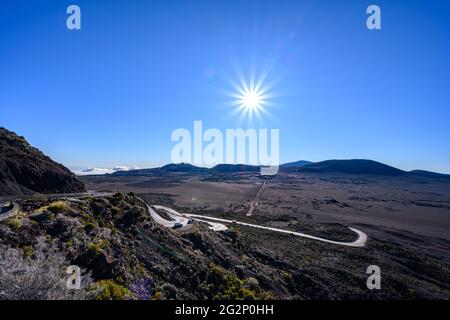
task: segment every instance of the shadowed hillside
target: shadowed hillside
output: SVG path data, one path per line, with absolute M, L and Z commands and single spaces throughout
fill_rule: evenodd
M 320 162 L 308 164 L 301 167 L 290 168 L 290 171 L 307 172 L 328 173 L 337 172 L 335 173 L 358 174 L 385 175 L 390 176 L 396 176 L 405 174 L 406 172 L 396 168 L 371 160 L 365 160 L 356 159 L 352 160 L 328 160 Z
M 0 128 L 0 195 L 17 195 L 28 194 L 36 192 L 43 193 L 59 193 L 82 192 L 85 190 L 83 183 L 78 180 L 74 174 L 62 165 L 53 161 L 47 156 L 37 149 L 31 146 L 24 138 L 19 136 L 13 132 L 9 131 L 4 128 Z
M 434 238 L 425 238 L 406 233 L 398 233 L 387 238 L 372 232 L 366 248 L 348 248 L 261 230 L 240 225 L 232 225 L 224 232 L 215 232 L 202 222 L 195 221 L 182 229 L 165 228 L 155 223 L 143 202 L 133 194 L 117 193 L 110 197 L 49 200 L 44 198 L 20 201 L 20 212 L 14 217 L 0 223 L 0 288 L 0 298 L 29 299 L 73 299 L 72 294 L 84 293 L 83 299 L 199 299 L 204 300 L 261 299 L 444 299 L 449 297 L 448 259 L 429 250 L 425 252 L 420 247 L 424 242 L 436 247 L 448 247 L 448 241 Z M 305 231 L 311 234 L 338 237 L 347 237 L 341 224 L 320 224 L 290 217 L 285 215 L 275 217 L 273 221 L 260 217 L 238 219 L 257 219 L 256 223 L 289 223 L 286 228 Z M 67 292 L 64 281 L 59 280 L 59 271 L 71 263 L 86 271 L 82 285 L 85 290 Z M 371 264 L 381 265 L 384 271 L 383 290 L 371 291 L 366 288 L 366 267 Z M 173 197 L 160 194 L 140 195 L 147 203 L 163 203 L 183 212 L 189 209 L 177 207 Z M 19 272 L 12 272 L 8 265 L 14 265 L 18 260 L 23 266 L 33 268 L 35 275 L 33 284 Z M 225 212 L 197 211 L 197 213 L 229 215 Z M 91 296 L 88 285 L 99 289 L 95 296 Z M 49 295 L 48 285 L 50 280 L 53 289 Z M 394 241 L 401 236 L 402 242 Z M 16 290 L 12 282 L 21 290 Z
M 314 163 L 306 160 L 301 160 L 289 163 L 281 164 L 279 168 L 280 172 L 317 173 L 329 173 L 384 176 L 393 176 L 418 177 L 449 180 L 450 175 L 421 170 L 405 171 L 373 160 L 357 159 L 351 159 L 349 160 L 328 160 Z M 232 173 L 255 173 L 260 172 L 261 166 L 241 164 L 219 164 L 211 168 L 200 167 L 185 163 L 175 164 L 171 163 L 159 168 L 143 169 L 124 171 L 119 171 L 112 174 L 112 176 L 143 176 L 159 174 L 181 173 L 186 174 L 214 174 L 221 173 L 225 174 Z

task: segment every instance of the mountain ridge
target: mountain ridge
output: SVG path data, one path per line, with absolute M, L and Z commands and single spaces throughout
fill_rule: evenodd
M 450 175 L 422 170 L 405 171 L 382 163 L 377 161 L 365 159 L 334 159 L 317 162 L 310 162 L 305 160 L 301 160 L 280 165 L 280 172 L 295 173 L 331 173 L 354 174 L 389 176 L 418 176 L 422 177 L 450 179 Z M 185 163 L 177 164 L 172 163 L 162 167 L 156 168 L 125 171 L 120 171 L 110 174 L 114 176 L 126 176 L 169 173 L 244 173 L 259 172 L 261 166 L 238 164 L 219 164 L 211 168 L 200 167 Z
M 306 165 L 299 167 L 290 168 L 288 171 L 305 172 L 332 173 L 331 172 L 351 174 L 363 174 L 384 175 L 389 176 L 406 174 L 407 172 L 373 160 L 361 159 L 350 159 L 348 160 L 327 160 Z
M 54 161 L 38 149 L 30 145 L 24 137 L 20 136 L 15 133 L 0 126 L 0 196 L 11 195 L 19 195 L 36 193 L 68 193 L 85 192 L 84 184 L 68 169 L 61 164 Z
M 314 163 L 313 162 L 305 160 L 300 160 L 296 161 L 282 164 L 279 166 L 282 168 L 297 167 L 301 167 L 307 165 Z

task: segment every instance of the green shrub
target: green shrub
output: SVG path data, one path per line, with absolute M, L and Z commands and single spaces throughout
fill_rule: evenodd
M 111 226 L 110 228 L 112 237 L 113 236 L 116 235 L 119 231 L 115 226 Z
M 94 253 L 95 255 L 99 255 L 103 250 L 107 248 L 108 244 L 109 243 L 105 240 L 100 240 L 102 241 L 94 242 L 90 243 L 88 246 L 88 251 Z
M 89 222 L 84 226 L 84 229 L 87 234 L 88 233 L 92 231 L 95 227 L 95 225 L 93 223 Z
M 210 263 L 207 278 L 207 282 L 208 294 L 212 299 L 217 300 L 252 300 L 257 298 L 257 294 L 249 288 L 245 288 L 245 283 L 241 280 L 234 274 L 216 265 Z
M 286 280 L 286 281 L 290 283 L 291 282 L 293 281 L 293 276 L 292 274 L 288 272 L 284 272 L 283 275 L 283 276 Z
M 163 299 L 164 296 L 162 292 L 160 291 L 156 291 L 152 298 L 152 300 L 159 300 Z
M 100 292 L 96 297 L 97 300 L 121 300 L 129 298 L 131 294 L 130 290 L 111 279 L 107 279 L 109 280 L 101 280 L 96 283 L 99 287 L 101 291 Z
M 110 198 L 109 199 L 112 205 L 116 206 L 122 202 L 125 198 L 125 196 L 121 193 L 117 193 L 115 194 Z
M 38 193 L 34 194 L 33 193 L 32 200 L 35 201 L 39 201 L 43 202 L 48 201 L 48 197 L 46 195 Z
M 24 258 L 31 257 L 33 254 L 33 247 L 29 245 L 26 245 L 22 247 L 23 253 Z
M 88 246 L 88 251 L 95 254 L 95 255 L 99 255 L 101 252 L 101 248 L 99 244 L 95 243 L 90 243 Z
M 54 201 L 56 202 L 52 202 L 51 204 L 47 206 L 47 210 L 48 210 L 54 214 L 67 212 L 69 209 L 67 205 L 64 201 Z
M 118 215 L 122 212 L 121 211 L 120 209 L 116 207 L 112 207 L 111 209 L 111 213 L 113 216 Z
M 13 230 L 16 231 L 21 227 L 21 223 L 20 219 L 16 218 L 13 218 L 6 221 L 7 225 Z
M 87 213 L 83 213 L 81 216 L 81 221 L 84 225 L 91 224 L 95 225 L 96 220 L 95 220 L 93 216 Z

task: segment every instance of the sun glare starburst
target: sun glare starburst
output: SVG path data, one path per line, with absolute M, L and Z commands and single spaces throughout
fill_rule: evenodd
M 254 110 L 261 108 L 261 103 L 263 102 L 261 96 L 260 92 L 254 91 L 255 90 L 251 90 L 249 91 L 245 91 L 241 98 L 240 103 L 244 108 Z
M 238 83 L 230 80 L 230 82 L 235 90 L 235 91 L 227 94 L 233 98 L 231 105 L 235 107 L 233 114 L 241 113 L 241 117 L 247 117 L 252 118 L 253 114 L 258 117 L 262 114 L 268 114 L 267 108 L 270 104 L 268 100 L 272 95 L 269 93 L 270 85 L 266 85 L 264 84 L 267 74 L 263 73 L 255 82 L 253 75 L 248 82 L 240 75 Z

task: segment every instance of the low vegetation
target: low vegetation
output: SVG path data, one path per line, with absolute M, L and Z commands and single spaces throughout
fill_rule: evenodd
M 91 283 L 91 277 L 87 274 L 83 274 L 82 290 L 68 290 L 64 276 L 66 269 L 69 264 L 64 255 L 53 243 L 50 243 L 43 238 L 38 238 L 32 250 L 30 246 L 24 246 L 23 250 L 14 248 L 7 246 L 0 246 L 0 300 L 49 300 L 88 299 L 93 298 L 86 289 Z
M 397 298 L 444 298 L 449 296 L 450 290 L 446 284 L 450 282 L 447 261 L 417 251 L 414 247 L 399 243 L 392 244 L 372 236 L 366 248 L 345 248 L 268 232 L 237 225 L 224 232 L 214 232 L 202 223 L 195 222 L 185 230 L 171 230 L 156 225 L 149 215 L 145 205 L 133 194 L 118 193 L 110 197 L 51 201 L 45 198 L 22 201 L 20 214 L 0 223 L 0 299 L 99 299 L 103 300 L 192 299 L 242 300 L 263 299 L 320 299 L 367 298 L 374 299 Z M 371 264 L 381 265 L 385 273 L 382 290 L 376 292 L 366 289 L 366 267 Z M 83 271 L 82 290 L 67 290 L 65 269 L 70 265 L 79 266 Z M 163 194 L 141 195 L 150 203 L 162 203 L 174 207 L 173 199 Z M 288 216 L 280 216 L 274 223 L 290 223 L 293 228 L 296 221 Z

